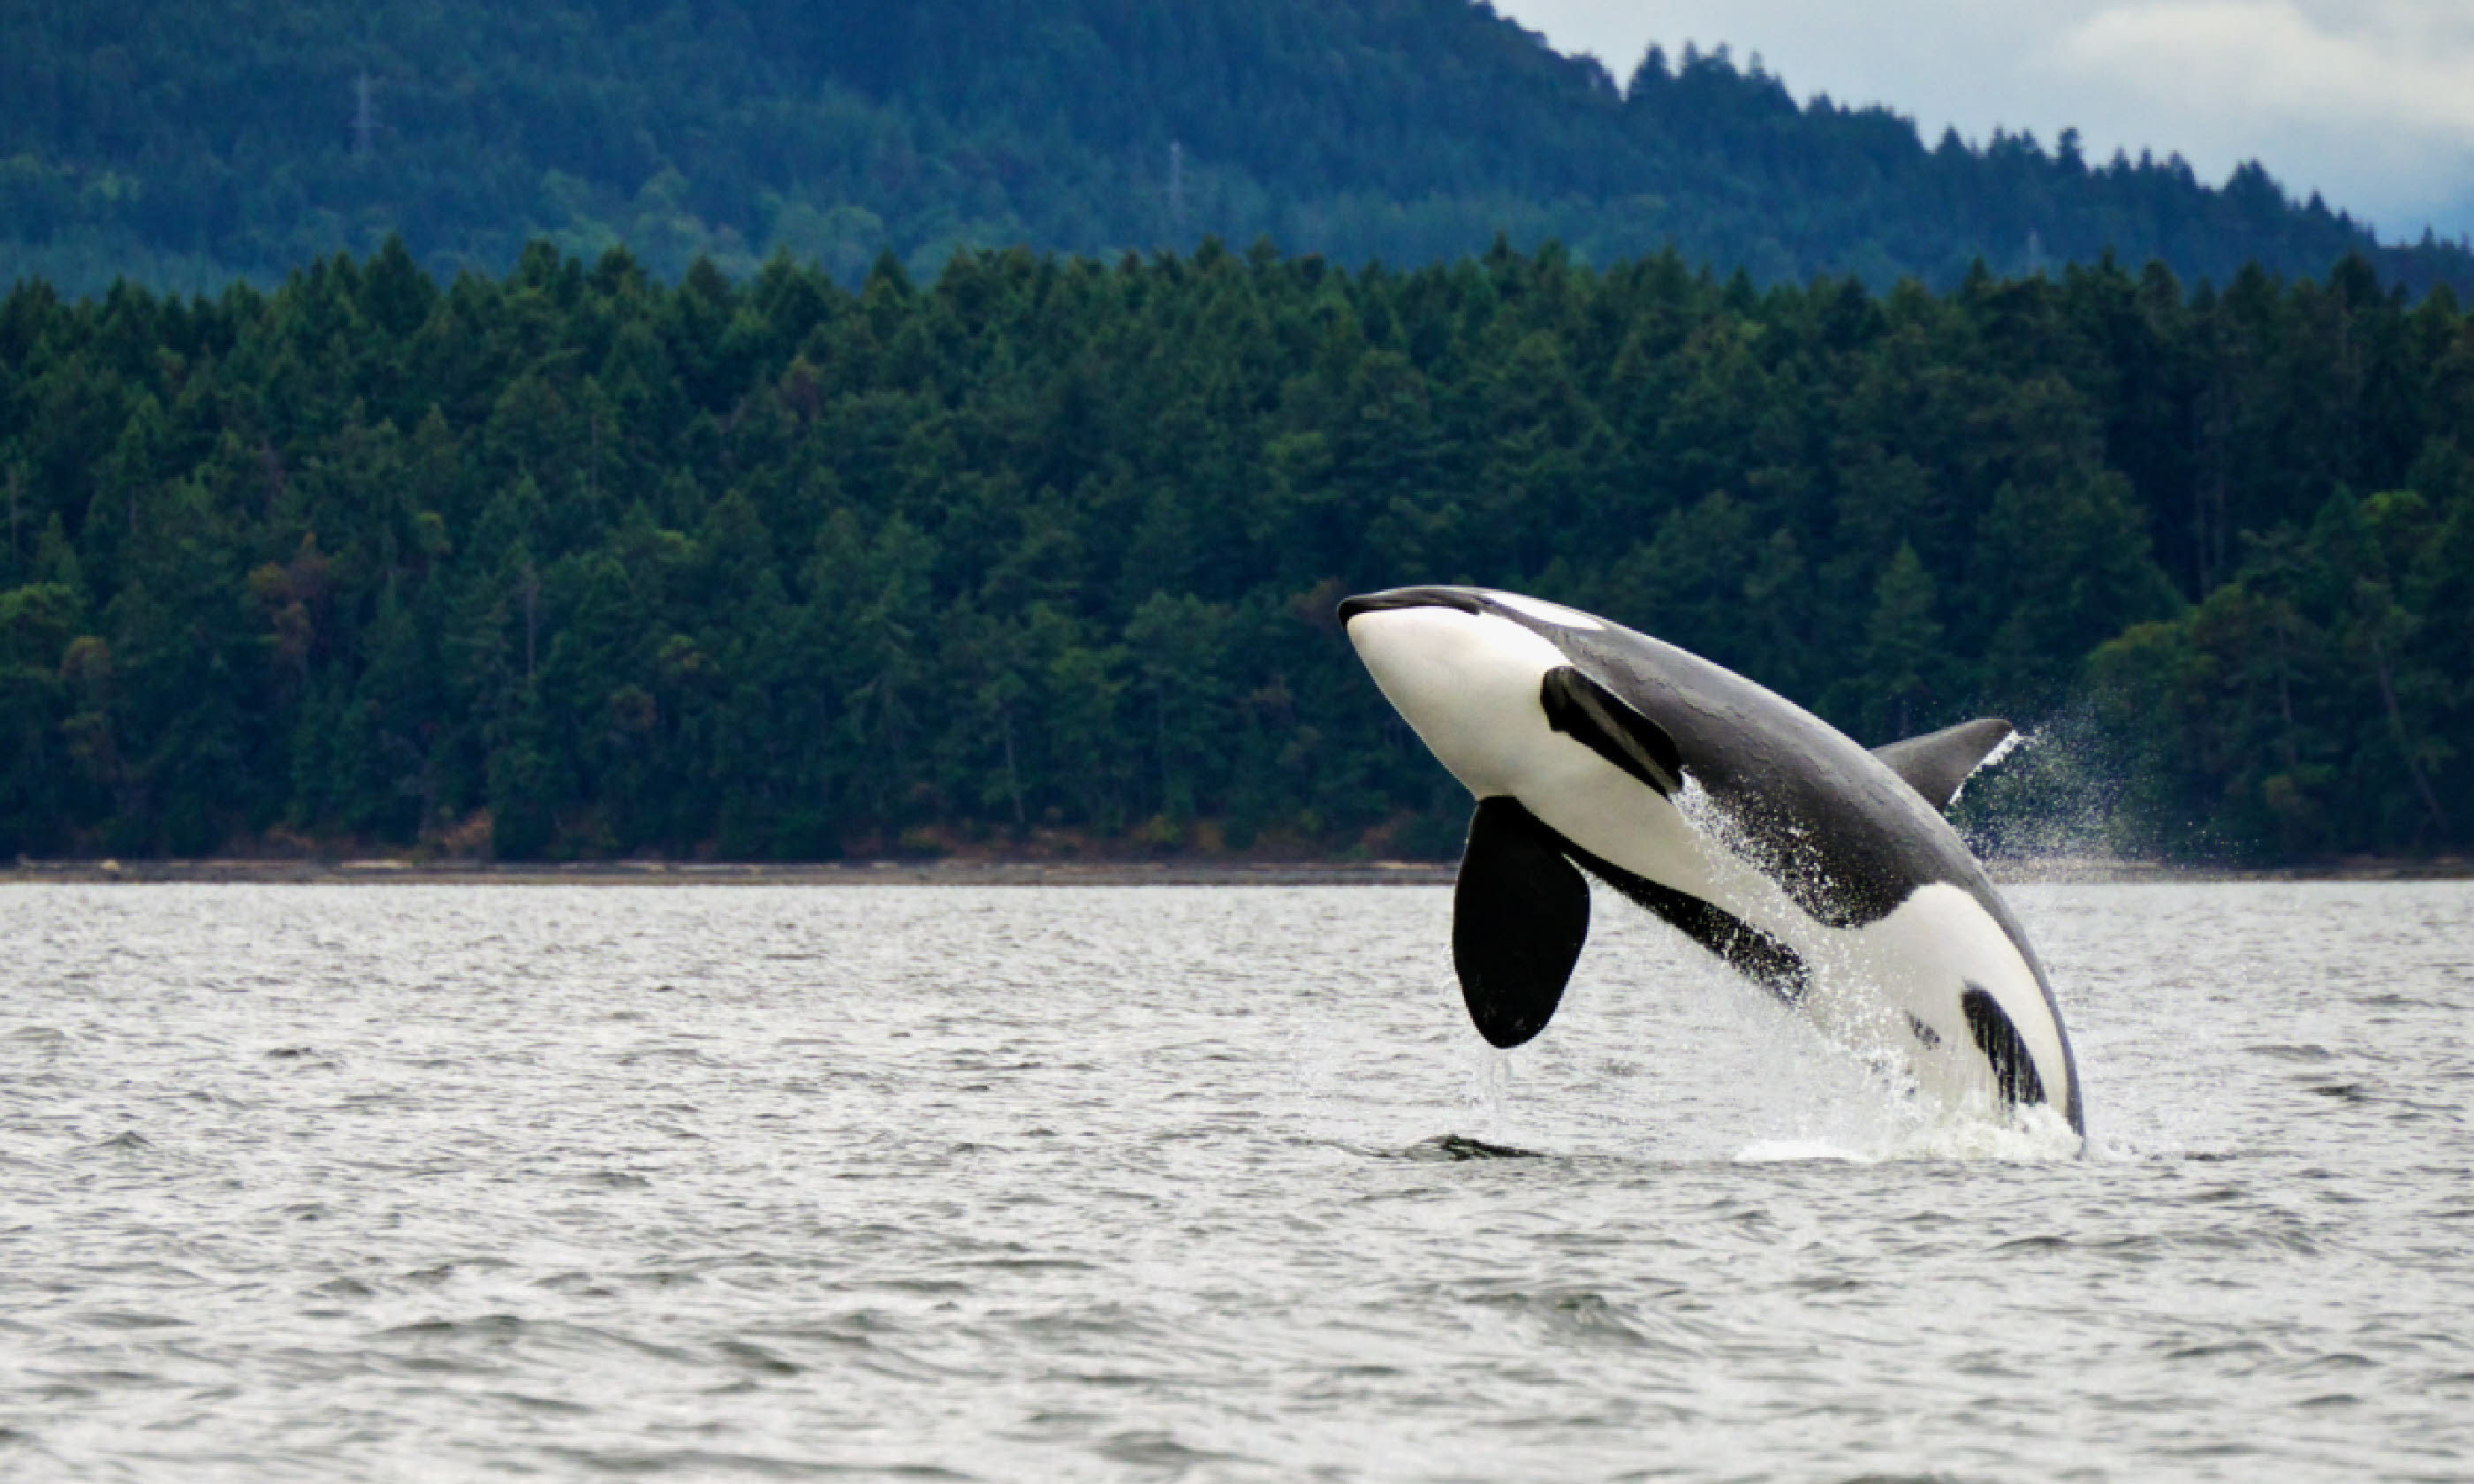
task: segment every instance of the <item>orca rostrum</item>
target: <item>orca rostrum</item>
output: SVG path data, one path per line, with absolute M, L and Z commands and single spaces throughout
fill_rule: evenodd
M 1477 802 L 1455 888 L 1452 953 L 1467 1008 L 1482 1037 L 1501 1048 L 1540 1035 L 1555 1012 L 1589 931 L 1587 873 L 1655 915 L 1850 1044 L 1899 1055 L 1920 1090 L 1955 1106 L 2047 1105 L 2084 1133 L 2076 1065 L 2049 982 L 2020 925 L 1943 813 L 1969 776 L 2013 734 L 2008 722 L 1983 719 L 1869 752 L 1817 717 L 1749 680 L 1674 646 L 1577 610 L 1519 594 L 1430 586 L 1348 597 L 1338 610 L 1347 634 L 1386 698 Z

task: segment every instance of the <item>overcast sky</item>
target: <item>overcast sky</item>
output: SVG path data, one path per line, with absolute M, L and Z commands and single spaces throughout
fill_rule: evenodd
M 2117 147 L 2181 153 L 2213 184 L 2244 159 L 2258 157 L 2299 199 L 2313 192 L 2374 224 L 2385 241 L 2418 236 L 2427 223 L 2450 236 L 2474 229 L 2474 0 L 1494 0 L 1495 7 L 1568 52 L 1593 52 L 1622 83 L 1653 38 L 1676 54 L 1684 41 L 1731 44 L 1739 63 L 1756 52 L 1800 100 L 1822 91 L 1844 103 L 1881 103 L 1916 119 L 1930 143 L 1947 125 L 1978 141 L 1995 127 L 2030 130 L 2050 148 L 2062 127 L 2077 126 L 2090 155 L 2100 161 Z

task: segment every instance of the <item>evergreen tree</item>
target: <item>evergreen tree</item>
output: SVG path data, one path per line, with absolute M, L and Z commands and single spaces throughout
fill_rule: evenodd
M 2106 264 L 2017 282 L 1977 272 L 1951 291 L 1696 276 L 1674 253 L 1597 268 L 1508 245 L 1443 267 L 1353 272 L 1261 247 L 1098 261 L 975 251 L 926 281 L 885 257 L 858 291 L 788 262 L 665 286 L 618 251 L 588 263 L 542 247 L 506 275 L 434 280 L 400 251 L 311 265 L 276 289 L 174 301 L 133 287 L 81 301 L 28 284 L 0 301 L 0 459 L 11 527 L 0 598 L 0 850 L 189 854 L 269 848 L 490 850 L 510 859 L 656 854 L 799 859 L 948 850 L 1448 850 L 1466 801 L 1369 688 L 1331 613 L 1346 592 L 1414 582 L 1474 581 L 1573 601 L 1734 666 L 1874 742 L 1999 709 L 2028 725 L 2089 717 L 2146 848 L 2281 857 L 2464 850 L 2474 807 L 2474 323 L 2444 293 L 2412 304 L 2358 264 L 2319 280 L 2243 274 L 2223 293 Z

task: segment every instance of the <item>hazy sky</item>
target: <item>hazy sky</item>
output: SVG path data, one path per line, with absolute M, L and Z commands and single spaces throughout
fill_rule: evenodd
M 2474 0 L 1493 0 L 1498 11 L 1545 35 L 1561 51 L 1595 53 L 1622 83 L 1653 37 L 1675 54 L 1686 40 L 1731 44 L 1738 61 L 1757 52 L 1800 100 L 1822 91 L 1844 103 L 1883 103 L 1916 119 L 1930 143 L 1946 125 L 1977 141 L 1997 126 L 2031 130 L 2049 148 L 2063 126 L 2078 127 L 2090 156 L 2100 160 L 2118 147 L 2182 154 L 2214 184 L 2244 159 L 2257 157 L 2298 198 L 2319 189 L 2331 204 L 2373 222 L 2385 241 L 2418 235 L 2427 223 L 2450 236 L 2474 229 Z

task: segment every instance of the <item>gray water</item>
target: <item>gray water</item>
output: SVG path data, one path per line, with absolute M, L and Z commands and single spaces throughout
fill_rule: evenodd
M 1028 1479 L 2463 1479 L 2474 1476 L 2474 886 L 2032 887 L 2010 894 L 2047 956 L 2081 1054 L 2092 1139 L 2086 1158 L 2024 1133 L 1934 1123 L 1664 929 L 1607 900 L 1573 991 L 1546 1037 L 1509 1058 L 1484 1051 L 1457 1007 L 1443 889 L 27 887 L 0 890 L 0 1473 L 12 1479 L 952 1478 Z

